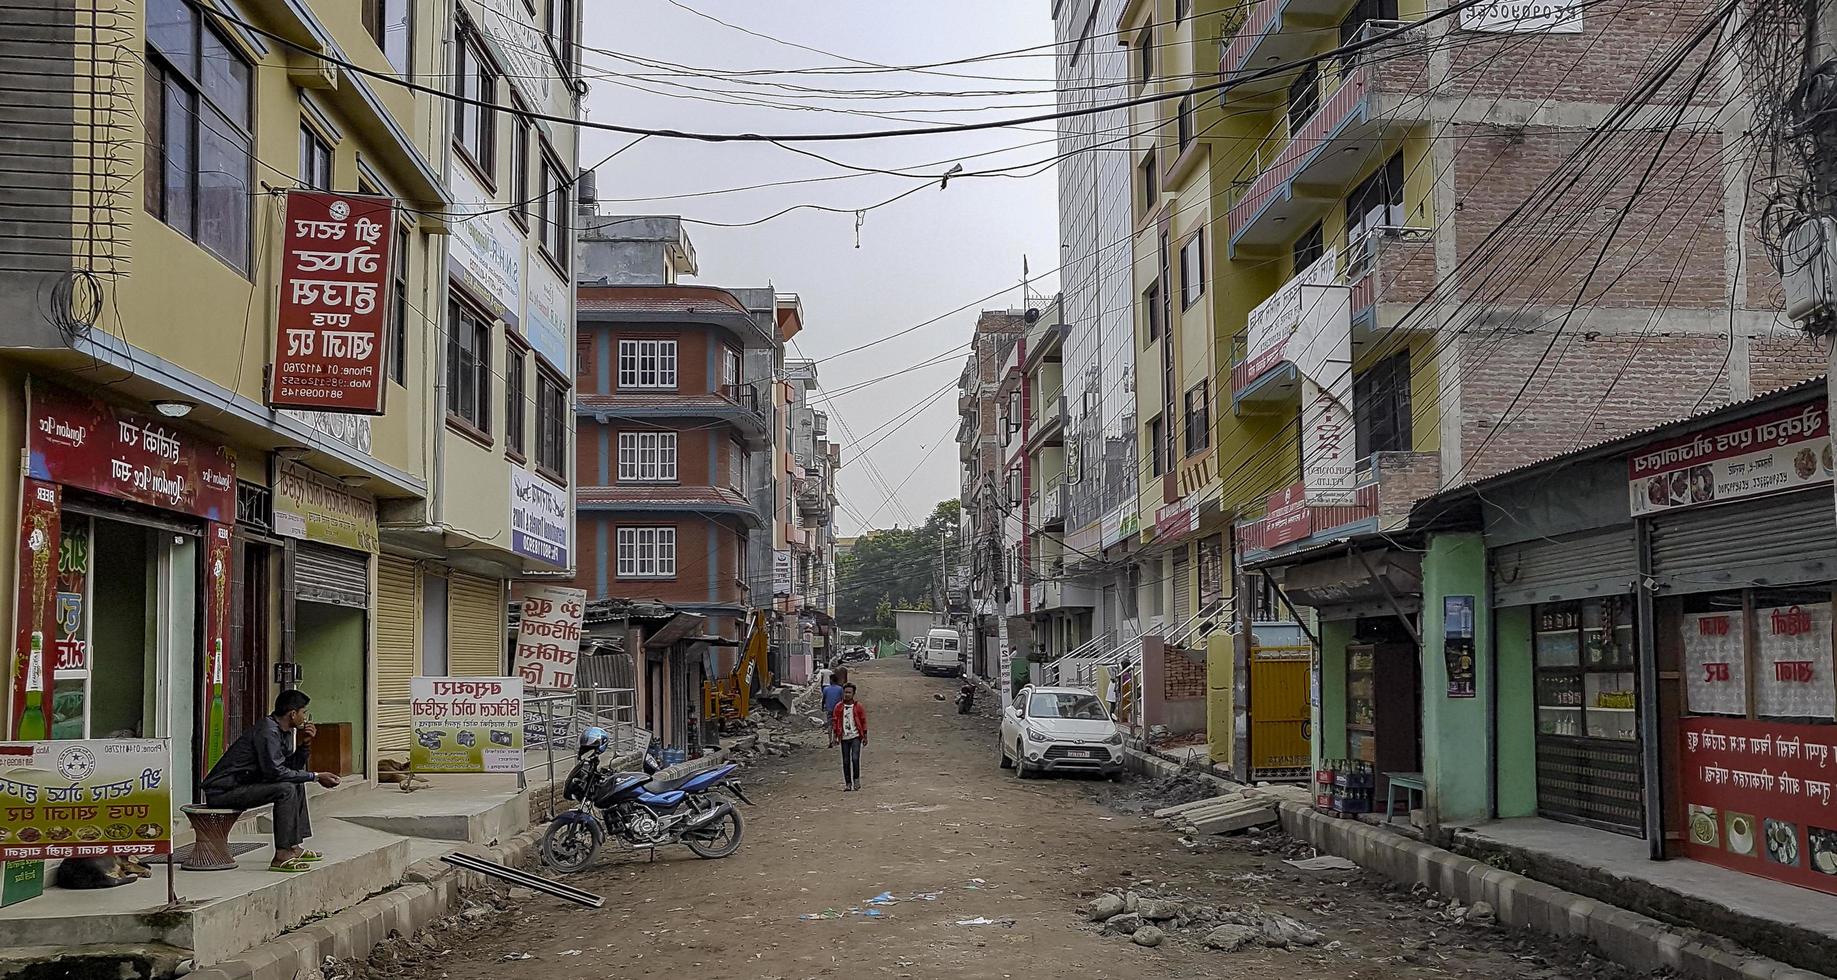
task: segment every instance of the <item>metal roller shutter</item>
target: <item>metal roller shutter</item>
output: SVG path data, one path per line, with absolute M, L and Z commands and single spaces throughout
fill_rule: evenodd
M 1183 626 L 1192 613 L 1191 604 L 1191 585 L 1189 579 L 1190 562 L 1183 553 L 1172 562 L 1173 588 L 1173 627 Z
M 1631 525 L 1581 535 L 1531 541 L 1493 549 L 1493 605 L 1500 606 L 1524 605 L 1632 593 L 1638 574 L 1636 539 Z
M 369 610 L 369 581 L 368 554 L 304 542 L 299 542 L 295 551 L 295 585 L 297 600 Z
M 501 581 L 454 573 L 449 577 L 448 596 L 449 607 L 448 628 L 449 672 L 452 676 L 473 677 L 503 676 L 506 653 L 504 626 L 507 614 L 503 585 Z
M 1837 518 L 1828 487 L 1745 502 L 1740 507 L 1718 506 L 1654 519 L 1651 526 L 1652 571 L 1661 588 L 1673 593 L 1717 591 L 1754 584 L 1773 585 L 1825 581 L 1837 577 Z
M 419 671 L 416 642 L 420 618 L 419 571 L 414 561 L 379 555 L 377 573 L 376 628 L 377 744 L 380 751 L 408 751 L 410 734 L 409 681 Z

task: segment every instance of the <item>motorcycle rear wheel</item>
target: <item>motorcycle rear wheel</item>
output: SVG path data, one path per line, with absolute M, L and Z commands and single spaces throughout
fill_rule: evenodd
M 740 845 L 743 832 L 743 822 L 738 810 L 730 810 L 727 814 L 707 826 L 684 837 L 682 842 L 697 856 L 707 859 L 724 858 L 734 853 Z
M 602 842 L 600 830 L 593 825 L 577 821 L 551 823 L 542 840 L 540 851 L 543 864 L 561 873 L 572 873 L 580 871 L 590 863 Z

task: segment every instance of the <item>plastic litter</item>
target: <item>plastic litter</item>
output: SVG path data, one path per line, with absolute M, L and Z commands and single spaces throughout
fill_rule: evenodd
M 1011 918 L 1004 918 L 992 919 L 981 916 L 969 919 L 959 920 L 955 924 L 961 926 L 997 926 L 1012 928 L 1015 924 L 1015 920 Z
M 1357 864 L 1345 858 L 1331 855 L 1323 855 L 1304 860 L 1284 860 L 1283 863 L 1299 870 L 1313 872 L 1346 871 L 1353 871 L 1359 869 Z

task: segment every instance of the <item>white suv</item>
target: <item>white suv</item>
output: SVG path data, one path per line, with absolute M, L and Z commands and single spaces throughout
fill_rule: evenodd
M 1001 768 L 1015 768 L 1022 779 L 1036 772 L 1080 771 L 1115 777 L 1123 768 L 1123 737 L 1102 701 L 1092 692 L 1083 688 L 1026 686 L 1003 708 L 999 752 Z

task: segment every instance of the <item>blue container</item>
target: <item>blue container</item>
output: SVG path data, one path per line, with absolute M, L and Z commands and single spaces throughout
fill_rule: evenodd
M 666 767 L 670 767 L 683 764 L 686 760 L 686 754 L 685 750 L 679 749 L 665 749 L 662 753 L 664 763 Z

